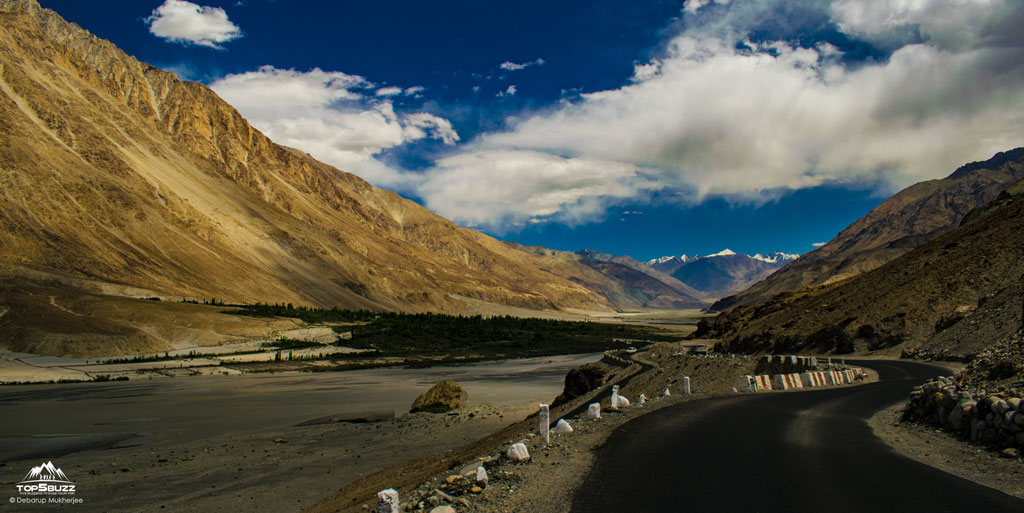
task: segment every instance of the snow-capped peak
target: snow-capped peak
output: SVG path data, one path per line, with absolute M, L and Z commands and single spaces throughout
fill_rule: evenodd
M 763 255 L 759 253 L 751 256 L 751 258 L 765 262 L 774 264 L 775 263 L 791 261 L 799 258 L 799 254 L 789 254 L 781 251 L 777 251 L 767 255 Z
M 653 259 L 646 262 L 649 265 L 658 265 L 677 260 L 685 264 L 689 262 L 694 259 L 684 254 L 680 256 L 665 256 Z
M 737 254 L 733 251 L 727 248 L 717 253 L 709 255 L 707 255 L 707 258 L 722 256 L 728 256 L 735 255 Z

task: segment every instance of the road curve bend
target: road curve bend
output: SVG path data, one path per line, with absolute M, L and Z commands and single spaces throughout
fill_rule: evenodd
M 618 428 L 597 452 L 595 463 L 573 498 L 572 513 L 627 512 L 765 512 L 862 513 L 866 511 L 931 512 L 1024 511 L 1024 501 L 952 475 L 900 455 L 874 435 L 866 421 L 879 410 L 904 400 L 913 387 L 944 372 L 941 368 L 917 362 L 897 361 L 857 362 L 878 371 L 880 381 L 866 385 L 801 392 L 748 395 L 686 402 L 644 415 Z

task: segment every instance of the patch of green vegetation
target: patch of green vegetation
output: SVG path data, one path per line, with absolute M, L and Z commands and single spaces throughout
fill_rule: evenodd
M 372 357 L 391 356 L 401 357 L 422 356 L 483 356 L 491 358 L 514 358 L 595 352 L 644 345 L 644 341 L 674 341 L 677 337 L 657 328 L 593 322 L 552 320 L 506 316 L 486 317 L 424 313 L 418 314 L 295 307 L 291 304 L 281 305 L 240 305 L 240 310 L 224 312 L 244 316 L 297 318 L 308 323 L 359 323 L 353 326 L 335 327 L 336 332 L 351 332 L 351 339 L 340 340 L 337 344 L 361 349 L 375 349 Z M 349 355 L 347 359 L 357 359 L 371 355 Z
M 284 338 L 279 338 L 277 341 L 269 343 L 264 343 L 260 345 L 260 350 L 295 350 L 313 347 L 319 347 L 324 345 L 314 341 L 310 341 Z

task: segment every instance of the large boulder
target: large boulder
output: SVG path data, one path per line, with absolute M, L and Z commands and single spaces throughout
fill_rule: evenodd
M 434 413 L 441 413 L 450 411 L 465 406 L 468 396 L 467 392 L 453 380 L 447 379 L 439 382 L 430 389 L 418 397 L 414 402 L 410 411 L 412 413 L 423 411 Z
M 562 393 L 555 399 L 552 405 L 557 406 L 583 395 L 603 385 L 606 381 L 608 372 L 606 368 L 600 364 L 592 363 L 573 369 L 566 375 L 564 389 Z

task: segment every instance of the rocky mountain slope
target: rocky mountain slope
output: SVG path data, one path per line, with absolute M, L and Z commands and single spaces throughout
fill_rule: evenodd
M 619 257 L 590 250 L 574 253 L 539 247 L 527 247 L 516 243 L 506 242 L 509 246 L 528 253 L 539 260 L 541 269 L 555 274 L 567 276 L 574 282 L 604 297 L 619 310 L 633 310 L 642 308 L 695 309 L 707 307 L 700 293 L 670 277 L 649 269 L 645 269 L 630 257 Z
M 1001 192 L 996 199 L 966 215 L 960 225 L 881 266 L 847 280 L 775 298 L 756 306 L 741 306 L 702 322 L 695 336 L 721 338 L 724 349 L 737 352 L 767 351 L 778 353 L 810 352 L 841 353 L 882 351 L 916 357 L 968 360 L 994 341 L 1008 337 L 1021 328 L 1024 307 L 1024 180 Z
M 622 265 L 648 276 L 662 283 L 683 297 L 696 300 L 705 297 L 702 292 L 684 283 L 673 277 L 629 256 L 619 256 L 588 249 L 575 252 L 582 257 L 584 262 L 593 267 L 592 262 L 602 262 Z
M 143 63 L 30 0 L 0 0 L 0 265 L 10 272 L 46 272 L 57 276 L 135 287 L 173 296 L 209 297 L 238 302 L 292 302 L 311 305 L 414 310 L 450 310 L 457 307 L 456 296 L 533 309 L 612 309 L 615 305 L 569 277 L 589 270 L 579 263 L 545 271 L 541 260 L 477 232 L 461 228 L 412 202 L 268 139 L 209 89 Z
M 723 311 L 737 306 L 758 304 L 781 293 L 798 291 L 806 287 L 831 283 L 866 272 L 950 231 L 971 211 L 992 201 L 1005 188 L 1024 178 L 1024 147 L 996 155 L 987 161 L 968 164 L 958 169 L 946 178 L 918 183 L 901 191 L 844 230 L 826 245 L 804 255 L 767 279 L 738 294 L 720 300 L 710 308 L 714 311 Z

